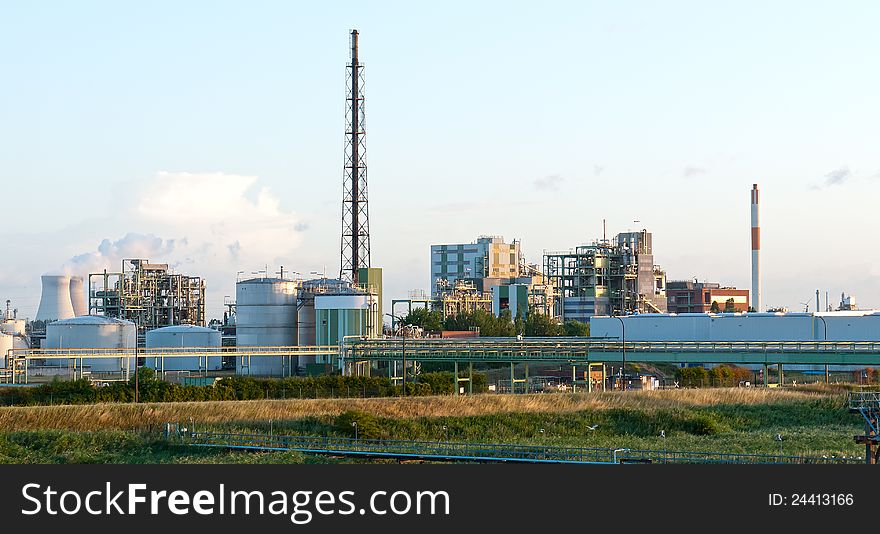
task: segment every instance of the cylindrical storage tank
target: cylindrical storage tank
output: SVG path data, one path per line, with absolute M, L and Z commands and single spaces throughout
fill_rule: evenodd
M 41 275 L 42 289 L 41 298 L 38 310 L 34 320 L 38 321 L 49 321 L 62 320 L 75 317 L 70 294 L 70 277 L 66 275 Z
M 8 351 L 14 347 L 14 340 L 15 336 L 3 333 L 0 333 L 0 368 L 5 368 L 7 365 L 7 359 Z
M 222 355 L 213 356 L 199 355 L 197 348 L 221 347 L 221 333 L 217 330 L 209 328 L 191 325 L 175 325 L 151 330 L 146 333 L 146 349 L 145 356 L 146 366 L 154 369 L 168 371 L 214 371 L 222 369 Z M 150 355 L 149 349 L 160 349 L 162 348 L 180 348 L 193 349 L 193 356 L 154 357 Z
M 300 299 L 297 315 L 297 341 L 299 346 L 312 346 L 316 345 L 316 316 L 314 296 L 307 296 Z M 300 355 L 298 358 L 298 365 L 301 367 L 316 363 L 316 356 Z
M 373 294 L 348 293 L 344 294 L 320 295 L 315 296 L 316 324 L 316 345 L 338 345 L 344 342 L 345 338 L 351 336 L 364 336 L 372 338 L 376 337 L 381 330 L 381 321 L 378 315 L 378 297 Z M 318 363 L 338 363 L 338 357 L 325 355 L 317 357 Z
M 26 335 L 26 321 L 23 319 L 8 319 L 0 323 L 0 332 L 11 335 Z
M 276 278 L 259 278 L 237 282 L 236 287 L 236 347 L 259 347 L 292 346 L 297 344 L 297 284 L 293 281 Z M 236 358 L 236 369 L 238 373 L 261 376 L 280 376 L 291 373 L 291 366 L 296 366 L 295 357 L 279 356 L 251 356 L 242 361 L 241 357 Z
M 82 364 L 90 369 L 92 373 L 117 373 L 127 369 L 134 369 L 134 351 L 136 336 L 136 328 L 134 322 L 100 316 L 88 315 L 57 321 L 47 324 L 46 337 L 42 344 L 42 348 L 53 349 L 115 349 L 126 350 L 131 356 L 123 356 L 111 358 L 84 358 Z
M 75 316 L 81 316 L 88 315 L 89 312 L 86 303 L 83 284 L 83 276 L 71 276 L 70 279 L 69 288 L 71 303 Z

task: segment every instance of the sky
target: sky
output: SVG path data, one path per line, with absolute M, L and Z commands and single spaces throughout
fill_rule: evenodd
M 802 310 L 819 289 L 835 306 L 844 291 L 855 296 L 860 307 L 880 307 L 880 257 L 876 199 L 880 197 L 880 69 L 876 68 L 880 3 L 864 2 L 455 2 L 419 5 L 408 2 L 83 2 L 0 2 L 0 182 L 3 188 L 0 299 L 11 299 L 21 316 L 34 317 L 39 301 L 41 273 L 117 270 L 122 258 L 139 257 L 170 264 L 179 272 L 207 278 L 209 317 L 219 317 L 238 277 L 263 270 L 338 275 L 344 138 L 345 79 L 349 30 L 357 27 L 364 70 L 372 264 L 384 269 L 385 304 L 415 288 L 430 291 L 429 245 L 469 242 L 484 234 L 520 240 L 527 260 L 540 264 L 543 251 L 565 249 L 601 238 L 603 218 L 610 234 L 644 228 L 653 233 L 655 259 L 671 279 L 696 279 L 750 288 L 749 191 L 754 182 L 762 189 L 763 304 Z

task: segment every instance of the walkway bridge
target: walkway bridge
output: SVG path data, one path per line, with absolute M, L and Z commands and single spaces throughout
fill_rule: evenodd
M 440 339 L 378 339 L 356 340 L 345 345 L 346 361 L 395 361 L 404 359 L 423 362 L 499 362 L 510 363 L 549 362 L 585 364 L 592 362 L 620 362 L 625 357 L 628 362 L 651 363 L 708 364 L 752 364 L 853 365 L 880 366 L 880 342 L 864 341 L 625 341 L 604 339 L 555 337 L 518 339 L 508 338 Z

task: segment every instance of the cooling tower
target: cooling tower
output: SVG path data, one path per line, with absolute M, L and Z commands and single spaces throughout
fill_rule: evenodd
M 83 285 L 83 277 L 79 276 L 71 276 L 69 287 L 71 302 L 75 316 L 81 316 L 88 315 L 88 311 L 86 303 Z
M 42 293 L 38 311 L 34 320 L 43 321 L 50 321 L 67 319 L 75 316 L 74 310 L 71 299 L 70 287 L 71 283 L 70 276 L 66 275 L 41 275 L 42 285 Z

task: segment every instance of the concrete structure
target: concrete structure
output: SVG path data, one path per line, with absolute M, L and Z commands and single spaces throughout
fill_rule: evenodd
M 52 321 L 68 319 L 76 316 L 74 310 L 71 299 L 70 288 L 70 276 L 66 275 L 41 275 L 42 289 L 41 300 L 34 321 Z
M 505 243 L 502 236 L 480 236 L 475 242 L 466 244 L 431 245 L 431 274 L 432 296 L 437 298 L 444 289 L 454 287 L 456 281 L 463 279 L 473 280 L 481 292 L 488 292 L 479 281 L 488 278 L 493 279 L 515 278 L 520 275 L 521 254 L 519 241 L 514 240 L 512 244 Z
M 360 268 L 358 271 L 358 287 L 367 293 L 378 296 L 377 304 L 378 308 L 377 312 L 380 319 L 379 324 L 381 332 L 382 321 L 384 316 L 382 306 L 383 285 L 382 280 L 382 268 L 370 267 L 372 268 Z
M 492 310 L 494 315 L 499 316 L 503 310 L 509 310 L 514 319 L 518 314 L 525 318 L 529 311 L 529 285 L 525 284 L 510 284 L 512 285 L 497 286 L 492 288 Z
M 236 287 L 236 347 L 287 346 L 297 345 L 297 304 L 298 282 L 279 278 L 256 278 L 237 282 Z M 260 356 L 251 358 L 248 369 L 241 368 L 241 360 L 237 359 L 237 372 L 245 374 L 264 376 L 281 376 L 290 372 L 285 373 L 283 357 Z
M 88 308 L 86 301 L 83 284 L 83 277 L 79 276 L 71 276 L 69 287 L 71 302 L 75 316 L 79 316 L 88 315 Z
M 754 184 L 750 194 L 751 224 L 751 247 L 752 273 L 752 289 L 751 298 L 755 312 L 762 312 L 762 307 L 760 257 L 760 231 L 759 208 L 759 192 L 757 184 Z
M 45 338 L 41 348 L 52 349 L 120 349 L 131 350 L 131 355 L 109 359 L 85 358 L 82 365 L 89 367 L 92 373 L 117 373 L 134 369 L 134 351 L 136 335 L 135 326 L 132 322 L 108 317 L 89 315 L 52 322 L 47 325 Z
M 845 293 L 841 293 L 841 300 L 837 311 L 850 311 L 858 309 L 855 297 L 851 295 L 847 296 Z
M 557 298 L 554 307 L 554 315 L 564 320 L 577 320 L 585 322 L 595 315 L 622 315 L 631 313 L 666 312 L 666 273 L 653 262 L 652 233 L 643 230 L 639 232 L 619 233 L 612 241 L 604 240 L 565 251 L 544 253 L 544 274 L 548 282 L 556 288 Z
M 679 314 L 684 313 L 708 313 L 712 310 L 713 305 L 717 305 L 717 312 L 749 312 L 749 291 L 730 287 L 722 287 L 717 283 L 699 282 L 695 281 L 669 281 L 666 288 L 667 302 L 667 312 Z M 732 300 L 732 310 L 727 303 Z
M 173 348 L 188 348 L 221 347 L 221 333 L 217 330 L 209 328 L 191 325 L 175 325 L 151 330 L 146 333 L 146 349 Z M 222 369 L 222 355 L 208 357 L 195 355 L 191 356 L 160 358 L 154 358 L 146 354 L 145 363 L 147 367 L 167 371 L 214 371 Z

